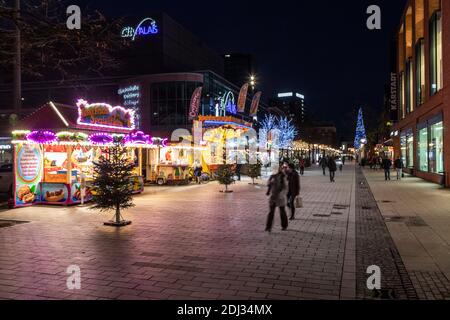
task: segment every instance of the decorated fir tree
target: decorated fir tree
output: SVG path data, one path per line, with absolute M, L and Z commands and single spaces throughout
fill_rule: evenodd
M 232 169 L 232 166 L 228 164 L 221 164 L 223 165 L 219 165 L 219 166 L 216 173 L 216 177 L 220 184 L 226 185 L 225 186 L 225 190 L 220 192 L 222 192 L 229 193 L 233 191 L 229 190 L 228 191 L 228 186 L 232 183 L 234 182 L 234 173 Z
M 102 211 L 115 210 L 114 220 L 109 222 L 105 222 L 105 225 L 122 226 L 132 223 L 123 219 L 121 215 L 121 209 L 126 209 L 135 205 L 132 202 L 132 186 L 131 181 L 134 164 L 128 159 L 125 148 L 117 144 L 113 147 L 109 148 L 105 155 L 101 156 L 98 162 L 94 162 L 94 176 L 93 185 L 95 192 L 93 199 L 94 205 L 91 209 L 99 209 Z
M 255 164 L 250 164 L 248 167 L 248 175 L 252 180 L 252 184 L 255 185 L 254 179 L 260 176 L 261 174 L 261 164 L 259 163 Z
M 361 141 L 363 141 L 367 140 L 364 124 L 362 108 L 360 108 L 358 114 L 356 130 L 354 144 L 355 149 L 360 149 L 361 145 Z

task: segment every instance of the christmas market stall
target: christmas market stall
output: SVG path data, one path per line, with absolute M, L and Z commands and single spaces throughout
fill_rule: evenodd
M 19 126 L 21 130 L 15 130 L 12 134 L 12 140 L 14 155 L 14 179 L 13 206 L 18 207 L 36 204 L 51 204 L 66 205 L 75 204 L 92 199 L 92 191 L 89 183 L 93 180 L 94 162 L 107 152 L 108 148 L 118 144 L 125 146 L 129 159 L 135 163 L 134 174 L 130 182 L 134 193 L 142 193 L 144 186 L 144 180 L 142 175 L 143 149 L 157 148 L 154 140 L 159 140 L 134 129 L 134 111 L 118 106 L 114 107 L 105 103 L 89 103 L 85 100 L 79 99 L 76 107 L 50 102 L 40 108 L 22 121 Z

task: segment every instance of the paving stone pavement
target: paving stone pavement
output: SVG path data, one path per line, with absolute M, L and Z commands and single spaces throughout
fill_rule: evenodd
M 367 288 L 366 281 L 368 277 L 367 270 L 368 266 L 376 266 L 380 268 L 381 274 L 381 294 L 384 299 L 417 299 L 418 297 L 413 285 L 393 240 L 388 230 L 364 175 L 360 167 L 356 167 L 356 234 L 357 243 L 356 247 L 357 265 L 357 295 L 359 299 L 364 299 L 380 297 L 380 292 L 375 292 Z
M 343 172 L 337 174 L 336 183 L 332 183 L 315 168 L 307 171 L 302 180 L 302 194 L 305 207 L 297 211 L 297 220 L 290 222 L 288 231 L 282 233 L 277 215 L 272 234 L 264 233 L 267 205 L 264 185 L 253 186 L 244 181 L 231 186 L 235 193 L 225 194 L 218 192 L 222 188 L 215 183 L 168 188 L 156 193 L 154 188 L 134 198 L 137 206 L 123 213 L 125 217 L 133 221 L 132 225 L 119 229 L 103 226 L 102 222 L 110 218 L 111 214 L 101 214 L 86 207 L 61 207 L 41 206 L 1 211 L 0 219 L 13 219 L 31 222 L 0 228 L 0 299 L 334 299 L 354 297 L 356 284 L 354 276 L 347 277 L 355 264 L 352 254 L 354 249 L 354 234 L 348 231 L 353 222 L 349 220 L 354 182 L 354 166 L 346 166 Z M 78 265 L 81 270 L 81 290 L 69 290 L 66 286 L 69 265 Z
M 384 174 L 380 171 L 366 170 L 364 172 L 377 204 L 384 219 L 419 298 L 428 300 L 445 299 L 450 299 L 450 203 L 448 199 L 450 195 L 450 191 L 439 186 L 408 175 L 399 182 L 394 178 L 390 181 L 384 181 Z

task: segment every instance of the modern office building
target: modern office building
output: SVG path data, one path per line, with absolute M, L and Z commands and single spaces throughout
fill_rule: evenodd
M 283 111 L 286 116 L 298 127 L 296 128 L 301 128 L 303 123 L 305 122 L 306 116 L 305 103 L 305 99 L 304 95 L 293 91 L 287 92 L 280 92 L 274 97 L 270 99 L 269 103 L 271 107 L 275 107 Z
M 190 72 L 198 70 L 210 70 L 223 77 L 224 72 L 224 59 L 193 34 L 166 14 L 162 13 L 154 13 L 140 17 L 126 18 L 118 35 L 121 42 L 121 48 L 114 53 L 120 63 L 118 67 L 101 76 L 86 73 L 85 77 L 74 80 L 69 79 L 62 82 L 58 78 L 33 79 L 24 77 L 22 85 L 22 113 L 27 114 L 50 100 L 69 103 L 82 96 L 95 100 L 105 99 L 116 93 L 118 85 L 125 79 L 140 75 L 180 72 Z M 12 109 L 12 75 L 7 75 L 5 82 L 0 83 L 0 116 L 19 112 Z
M 240 88 L 214 72 L 208 70 L 185 73 L 170 73 L 143 75 L 125 80 L 119 85 L 117 93 L 120 99 L 118 103 L 127 107 L 134 107 L 140 110 L 136 112 L 142 116 L 138 120 L 140 128 L 147 132 L 161 136 L 166 136 L 174 130 L 179 128 L 192 129 L 192 120 L 189 116 L 191 98 L 197 88 L 202 87 L 201 96 L 198 115 L 230 116 L 251 123 L 254 118 L 249 115 L 252 95 L 248 94 L 244 111 L 238 113 L 237 104 Z M 261 101 L 258 110 L 262 113 L 266 113 L 269 107 Z
M 402 157 L 405 165 L 405 171 L 430 181 L 450 186 L 450 89 L 449 85 L 450 81 L 450 1 L 432 0 L 409 0 L 401 20 L 397 35 L 398 112 L 399 120 L 392 130 L 392 136 L 394 141 L 395 155 Z
M 226 79 L 235 84 L 239 86 L 251 81 L 251 76 L 255 76 L 257 72 L 256 71 L 255 61 L 253 56 L 249 54 L 237 53 L 231 53 L 223 55 L 224 61 L 224 74 Z

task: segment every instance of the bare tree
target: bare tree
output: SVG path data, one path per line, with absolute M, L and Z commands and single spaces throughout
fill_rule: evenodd
M 13 7 L 9 6 L 7 0 L 0 0 L 0 67 L 5 72 L 9 71 L 19 61 L 22 74 L 36 78 L 41 78 L 57 80 L 75 79 L 89 75 L 103 75 L 106 71 L 115 69 L 119 66 L 119 62 L 115 57 L 114 53 L 121 49 L 126 42 L 121 41 L 119 30 L 121 19 L 111 21 L 98 11 L 85 8 L 81 9 L 81 29 L 69 30 L 66 25 L 67 16 L 66 10 L 70 3 L 64 0 L 25 1 L 19 7 L 19 12 Z M 16 51 L 14 43 L 19 40 L 20 50 Z M 16 58 L 19 51 L 20 59 Z M 13 76 L 17 82 L 17 75 Z

